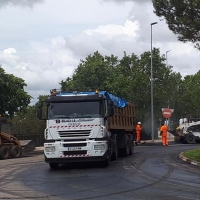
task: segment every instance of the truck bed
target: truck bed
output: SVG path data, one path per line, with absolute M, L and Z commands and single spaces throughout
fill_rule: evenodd
M 135 128 L 135 120 L 134 105 L 132 103 L 128 103 L 128 105 L 127 106 L 122 108 L 114 107 L 114 115 L 110 118 L 108 120 L 108 128 L 111 129 L 116 129 L 114 130 L 120 129 L 118 130 L 133 131 Z

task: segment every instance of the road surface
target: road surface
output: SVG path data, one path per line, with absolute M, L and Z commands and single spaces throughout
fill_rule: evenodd
M 199 147 L 198 144 L 189 145 L 175 144 L 168 147 L 163 147 L 159 145 L 145 146 L 136 146 L 134 155 L 120 158 L 116 161 L 112 161 L 109 167 L 103 169 L 97 165 L 80 163 L 72 166 L 64 166 L 56 171 L 50 171 L 48 164 L 44 163 L 44 158 L 42 154 L 32 154 L 31 156 L 18 159 L 0 160 L 0 199 L 16 199 L 58 200 L 62 199 L 69 200 L 124 200 L 128 199 L 133 200 L 180 200 L 195 200 L 200 199 L 200 167 L 186 163 L 178 158 L 179 153 L 186 150 Z

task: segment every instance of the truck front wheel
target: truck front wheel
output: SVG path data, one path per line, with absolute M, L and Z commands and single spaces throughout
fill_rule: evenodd
M 127 135 L 125 135 L 125 156 L 128 156 L 130 153 L 130 145 L 129 136 Z
M 50 169 L 53 170 L 57 170 L 59 165 L 58 163 L 49 163 Z
M 118 148 L 117 139 L 117 135 L 114 136 L 113 149 L 112 147 L 113 150 L 111 158 L 111 160 L 117 160 L 118 156 Z
M 129 145 L 130 149 L 129 153 L 130 155 L 134 154 L 134 140 L 132 135 L 130 135 L 129 140 Z

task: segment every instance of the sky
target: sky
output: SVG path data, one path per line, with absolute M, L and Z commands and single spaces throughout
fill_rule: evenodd
M 164 19 L 160 19 L 154 14 L 151 0 L 49 0 L 0 0 L 0 64 L 7 74 L 12 74 L 25 80 L 27 87 L 24 89 L 33 97 L 31 104 L 36 103 L 39 95 L 48 95 L 50 90 L 54 88 L 60 88 L 60 82 L 68 77 L 72 76 L 80 61 L 96 51 L 108 56 L 112 54 L 122 58 L 124 50 L 128 56 L 133 53 L 139 56 L 146 51 L 151 51 L 151 22 L 159 22 L 152 27 L 152 46 L 160 49 L 161 54 L 167 55 L 167 64 L 173 66 L 173 71 L 180 72 L 182 76 L 191 75 L 197 73 L 199 69 L 200 52 L 190 43 L 183 43 L 177 40 L 177 36 L 172 33 L 168 28 Z

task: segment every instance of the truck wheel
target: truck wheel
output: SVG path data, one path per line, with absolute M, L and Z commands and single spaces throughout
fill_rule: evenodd
M 102 167 L 108 167 L 110 163 L 110 159 L 108 158 L 102 162 Z
M 104 167 L 108 167 L 110 163 L 111 159 L 111 154 L 110 153 L 112 152 L 108 152 L 111 150 L 108 150 L 107 155 L 107 156 L 106 160 L 101 161 L 101 166 Z
M 50 169 L 53 170 L 57 170 L 59 166 L 59 163 L 49 163 Z
M 3 147 L 0 147 L 0 159 L 5 159 L 9 158 L 9 148 L 5 146 L 1 146 Z
M 185 139 L 188 144 L 196 143 L 195 142 L 196 138 L 195 137 L 192 133 L 189 133 L 185 135 Z
M 134 142 L 132 134 L 129 138 L 129 148 L 130 146 L 129 155 L 135 154 L 134 153 Z
M 21 157 L 22 153 L 22 150 L 19 146 L 15 145 L 11 147 L 10 150 L 10 154 L 12 158 L 17 158 Z
M 128 156 L 130 152 L 129 138 L 127 134 L 125 137 L 125 156 Z
M 118 147 L 117 140 L 117 136 L 115 135 L 114 141 L 115 139 L 114 144 L 114 151 L 112 155 L 111 160 L 117 160 L 118 156 Z
M 107 156 L 106 160 L 105 160 L 101 162 L 103 167 L 108 167 L 110 163 L 111 159 L 112 154 L 111 156 L 112 152 L 111 147 L 112 149 L 111 145 L 111 141 L 109 141 L 108 144 L 109 144 L 107 152 Z

